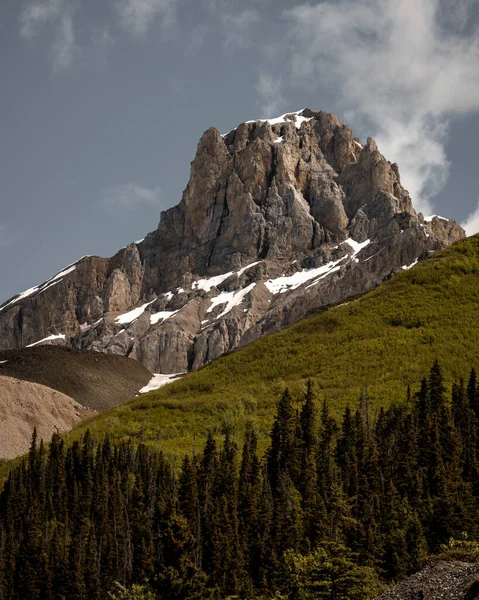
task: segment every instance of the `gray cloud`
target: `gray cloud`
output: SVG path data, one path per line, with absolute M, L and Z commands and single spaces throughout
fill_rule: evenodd
M 93 46 L 97 49 L 101 50 L 105 50 L 115 45 L 116 41 L 113 35 L 109 26 L 104 26 L 93 31 L 92 40 Z
M 282 90 L 282 83 L 281 79 L 270 74 L 264 73 L 258 77 L 255 87 L 260 99 L 260 104 L 261 118 L 268 118 L 276 116 L 279 112 L 285 101 Z
M 181 32 L 185 37 L 185 50 L 187 54 L 195 54 L 206 44 L 208 35 L 214 31 L 220 34 L 224 49 L 233 52 L 249 48 L 257 44 L 253 27 L 261 22 L 261 15 L 254 7 L 240 7 L 231 0 L 202 0 L 201 20 L 189 25 L 187 19 L 180 19 L 179 7 L 192 11 L 193 0 L 112 0 L 113 12 L 110 16 L 110 22 L 102 26 L 83 24 L 83 33 L 87 35 L 80 45 L 74 20 L 79 0 L 30 0 L 20 15 L 20 32 L 22 37 L 33 41 L 46 27 L 53 33 L 50 50 L 54 70 L 61 71 L 70 66 L 76 56 L 83 52 L 83 56 L 88 55 L 89 50 L 94 51 L 104 67 L 106 51 L 117 42 L 118 28 L 141 40 L 145 39 L 151 28 L 158 24 L 162 30 Z
M 131 210 L 145 204 L 159 206 L 161 196 L 159 187 L 150 189 L 136 182 L 129 182 L 129 183 L 109 188 L 104 193 L 103 202 L 106 206 Z
M 144 37 L 154 22 L 160 20 L 163 26 L 171 26 L 175 20 L 175 13 L 177 5 L 177 0 L 118 0 L 116 5 L 122 26 L 126 30 L 130 33 L 138 37 Z
M 338 0 L 302 6 L 286 11 L 285 16 L 290 25 L 289 40 L 291 47 L 289 58 L 292 80 L 306 82 L 314 80 L 331 90 L 349 123 L 364 129 L 372 129 L 380 147 L 388 159 L 399 162 L 404 186 L 409 189 L 417 208 L 429 213 L 432 199 L 447 180 L 449 165 L 444 147 L 450 118 L 471 115 L 479 110 L 479 33 L 467 18 L 475 0 L 457 0 L 451 10 L 451 2 L 435 0 Z
M 258 44 L 258 40 L 255 34 L 255 26 L 261 23 L 261 14 L 256 8 L 248 7 L 238 8 L 238 4 L 230 0 L 204 0 L 202 7 L 203 20 L 195 22 L 193 28 L 188 32 L 185 49 L 188 55 L 193 55 L 208 43 L 208 36 L 220 34 L 222 47 L 227 51 L 232 53 L 250 48 Z
M 232 51 L 245 49 L 249 47 L 253 44 L 252 27 L 260 22 L 261 18 L 259 14 L 256 10 L 251 8 L 235 9 L 230 3 L 223 0 L 213 0 L 211 8 L 213 13 L 217 15 L 220 23 L 224 47 Z
M 74 14 L 73 2 L 66 0 L 43 0 L 29 3 L 21 13 L 20 18 L 20 33 L 23 37 L 31 40 L 39 35 L 44 27 L 49 27 L 54 31 L 53 40 L 50 47 L 53 68 L 58 71 L 67 68 L 72 62 L 75 55 L 79 50 L 77 46 L 73 20 Z

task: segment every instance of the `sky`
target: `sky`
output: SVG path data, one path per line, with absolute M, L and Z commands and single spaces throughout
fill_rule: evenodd
M 239 0 L 1 0 L 0 9 L 0 302 L 42 281 L 85 254 L 108 256 L 157 227 L 161 211 L 180 202 L 200 135 L 212 125 L 224 133 L 246 120 L 273 117 L 307 107 L 336 113 L 363 140 L 372 135 L 386 158 L 399 164 L 402 181 L 411 194 L 415 208 L 426 214 L 440 214 L 465 224 L 469 234 L 479 231 L 479 0 L 333 0 L 327 1 Z

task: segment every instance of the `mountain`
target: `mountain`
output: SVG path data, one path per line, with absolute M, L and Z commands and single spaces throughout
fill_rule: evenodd
M 72 432 L 74 440 L 88 428 L 101 439 L 106 432 L 112 440 L 121 440 L 126 432 L 160 448 L 168 455 L 180 457 L 202 444 L 210 431 L 220 435 L 227 432 L 240 440 L 250 425 L 254 427 L 262 450 L 268 442 L 277 402 L 286 387 L 300 404 L 309 379 L 320 404 L 325 399 L 332 414 L 338 418 L 347 407 L 356 408 L 360 398 L 367 398 L 371 414 L 376 415 L 380 408 L 396 403 L 405 404 L 409 385 L 412 393 L 419 389 L 423 377 L 437 358 L 442 368 L 447 386 L 462 378 L 467 379 L 471 367 L 479 368 L 477 349 L 477 325 L 479 319 L 479 235 L 459 242 L 385 282 L 378 288 L 340 305 L 324 309 L 283 330 L 227 355 L 163 388 L 105 412 Z
M 189 182 L 178 205 L 163 213 L 158 228 L 141 241 L 120 250 L 112 259 L 85 256 L 46 282 L 19 295 L 0 306 L 0 348 L 17 348 L 34 344 L 52 343 L 134 357 L 154 373 L 180 373 L 197 369 L 220 356 L 301 319 L 310 312 L 372 289 L 398 272 L 465 236 L 464 232 L 455 222 L 437 217 L 426 218 L 414 211 L 409 195 L 401 185 L 398 167 L 384 158 L 370 137 L 364 146 L 335 115 L 308 109 L 274 119 L 243 123 L 223 137 L 215 128 L 208 129 L 200 139 Z

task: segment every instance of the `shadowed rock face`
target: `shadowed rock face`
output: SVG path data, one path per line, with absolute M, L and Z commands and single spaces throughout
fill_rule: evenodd
M 0 307 L 0 348 L 25 346 L 55 334 L 66 335 L 51 342 L 136 357 L 152 372 L 175 373 L 196 369 L 220 355 L 300 319 L 310 311 L 373 288 L 399 270 L 466 236 L 457 223 L 436 217 L 428 220 L 414 211 L 408 192 L 401 186 L 398 168 L 382 156 L 371 138 L 363 147 L 349 129 L 332 114 L 306 110 L 274 120 L 244 123 L 223 137 L 214 127 L 204 132 L 191 168 L 191 176 L 180 203 L 162 214 L 159 226 L 140 243 L 128 246 L 111 259 L 87 257 L 30 293 Z

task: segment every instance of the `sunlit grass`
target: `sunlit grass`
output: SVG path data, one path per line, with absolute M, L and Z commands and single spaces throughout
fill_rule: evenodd
M 405 398 L 408 384 L 415 389 L 436 358 L 441 362 L 448 384 L 460 377 L 466 377 L 471 366 L 479 366 L 479 236 L 475 236 L 431 257 L 407 272 L 401 273 L 372 292 L 347 304 L 314 315 L 283 331 L 266 337 L 254 344 L 217 360 L 209 366 L 161 389 L 109 410 L 77 427 L 68 437 L 77 438 L 88 426 L 98 437 L 107 434 L 114 440 L 131 436 L 161 449 L 169 456 L 179 456 L 196 448 L 200 452 L 209 430 L 220 436 L 228 431 L 240 440 L 248 423 L 256 429 L 261 443 L 265 447 L 278 397 L 286 386 L 300 400 L 308 379 L 312 379 L 318 400 L 327 399 L 333 414 L 339 414 L 348 405 L 356 405 L 362 391 L 367 389 L 371 410 Z

